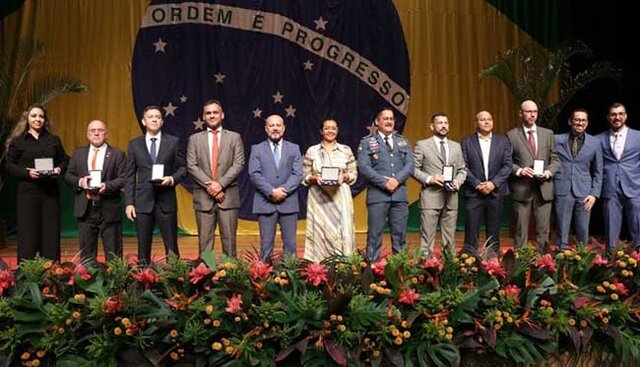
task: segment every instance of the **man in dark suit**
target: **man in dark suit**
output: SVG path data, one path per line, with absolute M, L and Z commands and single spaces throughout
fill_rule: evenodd
M 560 162 L 557 154 L 554 135 L 553 131 L 536 125 L 538 110 L 537 104 L 529 99 L 521 103 L 519 113 L 521 125 L 507 132 L 513 150 L 512 159 L 513 163 L 510 185 L 516 217 L 515 226 L 515 247 L 524 247 L 528 241 L 528 233 L 530 214 L 533 209 L 536 225 L 536 241 L 539 252 L 545 251 L 548 241 L 552 206 L 552 202 L 554 197 L 552 177 L 560 166 Z M 538 161 L 541 173 L 534 171 L 536 161 Z
M 205 131 L 191 135 L 187 148 L 187 165 L 188 171 L 194 181 L 193 197 L 199 238 L 199 253 L 213 249 L 215 228 L 218 224 L 224 255 L 236 257 L 236 236 L 238 221 L 238 209 L 240 205 L 240 198 L 237 178 L 244 166 L 244 147 L 240 134 L 221 128 L 225 116 L 220 102 L 216 100 L 210 100 L 204 103 L 203 112 L 203 118 L 208 127 Z
M 128 145 L 125 190 L 126 214 L 130 220 L 135 221 L 138 240 L 138 262 L 142 265 L 149 265 L 151 256 L 152 232 L 157 221 L 163 239 L 166 255 L 172 254 L 179 255 L 177 240 L 177 204 L 175 186 L 183 180 L 187 174 L 184 155 L 180 148 L 178 138 L 161 132 L 163 124 L 163 118 L 160 108 L 156 106 L 149 106 L 144 109 L 142 123 L 146 130 L 145 135 L 132 139 Z M 157 179 L 152 180 L 152 171 L 160 171 Z
M 588 125 L 588 112 L 582 108 L 573 111 L 569 120 L 570 132 L 555 136 L 557 149 L 561 164 L 554 177 L 554 183 L 555 197 L 554 201 L 557 221 L 557 244 L 560 249 L 568 248 L 571 222 L 573 217 L 575 224 L 576 242 L 586 245 L 589 241 L 589 226 L 591 210 L 596 200 L 601 194 L 603 166 L 602 149 L 599 141 L 591 135 L 585 132 Z
M 274 248 L 276 225 L 280 224 L 281 235 L 285 254 L 296 255 L 296 243 L 297 215 L 299 211 L 298 190 L 302 177 L 302 160 L 299 146 L 283 139 L 286 124 L 280 115 L 270 115 L 265 121 L 265 130 L 268 137 L 266 141 L 252 146 L 249 162 L 248 171 L 250 179 L 255 189 L 253 204 L 253 213 L 258 215 L 260 235 L 260 256 L 263 261 L 267 261 L 271 258 Z
M 504 201 L 504 197 L 509 193 L 508 181 L 512 168 L 512 150 L 510 141 L 506 136 L 493 132 L 494 122 L 491 114 L 487 111 L 481 111 L 476 115 L 475 120 L 476 133 L 465 137 L 462 142 L 462 150 L 467 169 L 467 177 L 464 187 L 466 205 L 465 218 L 465 251 L 472 253 L 477 252 L 481 222 L 485 221 L 487 243 L 496 256 L 500 253 L 500 224 Z
M 627 115 L 625 106 L 619 103 L 614 103 L 609 109 L 607 118 L 611 128 L 596 137 L 600 140 L 603 156 L 603 178 L 602 193 L 605 222 L 605 234 L 608 250 L 612 251 L 618 243 L 624 212 L 632 239 L 632 244 L 637 250 L 640 246 L 640 131 L 626 127 Z
M 460 144 L 447 138 L 449 130 L 449 123 L 448 116 L 443 113 L 436 113 L 431 117 L 430 128 L 433 134 L 430 138 L 419 140 L 414 149 L 414 157 L 415 169 L 413 174 L 422 187 L 420 194 L 421 224 L 421 250 L 428 256 L 432 256 L 435 243 L 436 227 L 440 224 L 442 243 L 442 249 L 446 246 L 453 250 L 455 245 L 455 233 L 458 214 L 458 193 L 467 176 L 467 171 L 461 149 Z M 451 177 L 443 177 L 444 166 L 449 166 L 451 170 Z
M 406 230 L 409 212 L 406 181 L 414 171 L 414 160 L 411 146 L 406 138 L 394 132 L 395 122 L 394 111 L 389 107 L 384 107 L 377 113 L 375 121 L 377 131 L 363 138 L 359 144 L 358 153 L 358 170 L 368 181 L 367 197 L 368 215 L 368 223 L 366 256 L 369 261 L 377 261 L 380 257 L 384 226 L 388 219 L 391 230 L 392 250 L 395 254 L 405 247 Z
M 123 151 L 111 146 L 106 142 L 108 135 L 106 124 L 98 120 L 94 120 L 89 123 L 87 130 L 87 138 L 91 144 L 78 147 L 74 150 L 64 177 L 66 182 L 75 190 L 75 201 L 73 214 L 78 220 L 79 241 L 82 259 L 90 259 L 96 261 L 98 237 L 102 238 L 105 258 L 107 261 L 113 258 L 122 256 L 122 234 L 121 191 L 124 186 L 125 179 L 126 157 Z M 95 182 L 91 186 L 90 171 L 100 171 L 100 183 L 98 187 Z

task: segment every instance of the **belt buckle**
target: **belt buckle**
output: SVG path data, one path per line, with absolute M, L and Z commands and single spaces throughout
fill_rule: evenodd
M 93 207 L 99 207 L 100 205 L 100 201 L 96 200 L 90 200 L 92 208 Z

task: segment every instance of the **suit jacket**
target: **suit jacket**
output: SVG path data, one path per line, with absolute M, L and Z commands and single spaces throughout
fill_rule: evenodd
M 237 133 L 222 128 L 220 135 L 219 152 L 217 164 L 217 180 L 224 192 L 226 198 L 218 206 L 223 209 L 234 209 L 240 207 L 240 198 L 237 178 L 244 166 L 245 161 L 244 148 L 241 136 Z M 201 211 L 210 211 L 216 202 L 213 197 L 206 192 L 207 182 L 211 182 L 211 159 L 209 145 L 208 130 L 190 136 L 187 148 L 187 170 L 196 184 L 193 189 L 194 209 Z
M 539 159 L 544 161 L 545 170 L 551 171 L 552 177 L 560 166 L 560 161 L 557 154 L 554 134 L 552 130 L 536 126 L 538 140 L 537 149 L 537 156 L 534 155 L 528 143 L 528 138 L 524 132 L 523 126 L 519 125 L 508 132 L 507 135 L 510 141 L 513 150 L 512 161 L 512 174 L 510 182 L 510 189 L 514 200 L 519 201 L 527 201 L 532 200 L 535 191 L 539 190 L 543 199 L 547 201 L 553 200 L 554 195 L 553 180 L 539 180 L 535 178 L 530 178 L 520 177 L 516 175 L 517 171 L 522 168 L 529 167 L 533 167 L 534 159 Z
M 512 149 L 510 141 L 505 135 L 492 133 L 489 156 L 488 175 L 486 175 L 483 160 L 478 134 L 475 133 L 464 138 L 461 145 L 464 159 L 466 163 L 467 171 L 467 176 L 464 187 L 465 197 L 480 197 L 485 196 L 475 189 L 482 182 L 487 181 L 486 177 L 497 187 L 488 195 L 494 197 L 502 197 L 509 194 L 509 190 L 508 179 L 511 173 L 512 167 Z
M 272 150 L 268 140 L 252 146 L 249 162 L 248 171 L 250 180 L 256 190 L 253 202 L 253 214 L 268 214 L 276 212 L 287 214 L 295 213 L 299 212 L 298 190 L 297 189 L 302 179 L 302 160 L 299 146 L 282 139 L 281 156 L 278 168 L 276 168 Z M 279 203 L 275 203 L 269 200 L 272 190 L 279 187 L 284 187 L 288 194 L 286 199 Z
M 107 146 L 102 169 L 101 176 L 102 181 L 105 185 L 105 193 L 100 195 L 100 208 L 104 222 L 114 222 L 121 221 L 122 216 L 121 209 L 121 191 L 124 187 L 126 170 L 126 157 L 124 152 L 112 146 Z M 90 154 L 90 145 L 77 147 L 72 154 L 67 170 L 64 177 L 66 183 L 74 189 L 75 197 L 73 215 L 78 218 L 85 217 L 89 203 L 85 190 L 79 186 L 79 180 L 89 174 L 87 162 Z
M 413 172 L 414 166 L 414 162 L 411 147 L 408 141 L 404 136 L 397 134 L 392 134 L 393 148 L 391 152 L 385 148 L 385 144 L 380 134 L 376 133 L 365 137 L 360 141 L 358 152 L 358 166 L 359 172 L 368 180 L 367 200 L 367 204 L 383 202 L 408 202 L 406 182 Z M 385 176 L 396 178 L 401 185 L 392 193 L 388 192 L 385 188 L 386 180 Z
M 604 166 L 603 175 L 602 198 L 610 198 L 615 195 L 619 186 L 626 197 L 633 198 L 640 196 L 640 131 L 628 128 L 623 154 L 618 161 L 615 156 L 612 150 L 610 141 L 611 131 L 607 131 L 600 134 L 597 137 L 600 141 L 602 149 Z
M 554 177 L 554 184 L 555 194 L 559 196 L 572 195 L 578 198 L 589 196 L 600 197 L 602 185 L 603 165 L 602 150 L 600 141 L 591 135 L 585 133 L 585 140 L 580 150 L 575 158 L 571 155 L 571 149 L 569 145 L 569 133 L 555 135 L 557 149 L 561 164 Z
M 173 186 L 163 186 L 155 185 L 150 182 L 151 178 L 153 162 L 147 148 L 144 135 L 131 140 L 128 147 L 125 189 L 125 199 L 126 205 L 134 205 L 137 212 L 151 214 L 156 204 L 165 212 L 177 212 L 177 203 L 175 191 L 175 186 L 185 178 L 187 173 L 185 163 L 184 153 L 179 147 L 179 138 L 162 133 L 155 164 L 164 164 L 164 175 L 172 177 L 174 182 Z
M 414 159 L 415 165 L 413 175 L 422 185 L 422 190 L 420 194 L 420 205 L 421 209 L 442 209 L 446 204 L 449 209 L 457 210 L 457 192 L 450 192 L 437 185 L 426 185 L 427 177 L 441 174 L 445 162 L 441 156 L 436 144 L 434 137 L 417 141 L 414 151 Z M 449 139 L 446 139 L 449 152 L 449 157 L 448 164 L 453 166 L 454 174 L 454 179 L 457 183 L 458 187 L 462 187 L 467 175 L 467 171 L 460 144 Z M 451 196 L 453 200 L 449 199 Z

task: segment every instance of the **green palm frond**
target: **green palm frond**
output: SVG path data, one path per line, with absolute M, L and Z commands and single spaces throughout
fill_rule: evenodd
M 30 85 L 26 93 L 27 101 L 32 104 L 45 104 L 59 96 L 70 92 L 77 93 L 88 90 L 87 86 L 78 80 L 59 75 L 54 75 L 52 76 L 47 76 L 33 81 Z

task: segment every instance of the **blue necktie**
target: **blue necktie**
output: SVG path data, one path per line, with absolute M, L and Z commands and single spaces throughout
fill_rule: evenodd
M 278 144 L 277 142 L 273 142 L 274 146 L 273 154 L 276 167 L 277 168 L 279 167 L 280 155 L 280 153 L 278 149 Z
M 150 155 L 153 163 L 155 163 L 156 162 L 157 154 L 156 142 L 157 138 L 151 138 Z

